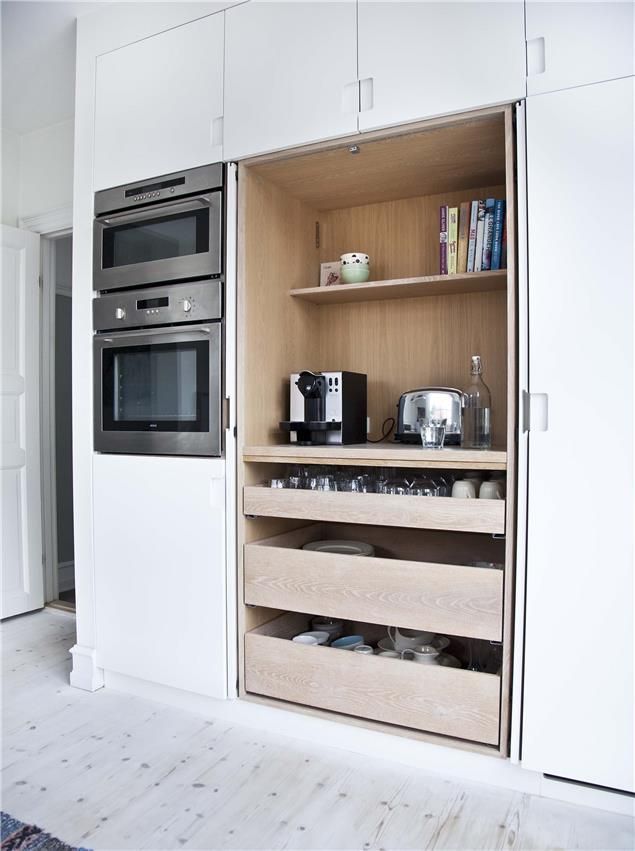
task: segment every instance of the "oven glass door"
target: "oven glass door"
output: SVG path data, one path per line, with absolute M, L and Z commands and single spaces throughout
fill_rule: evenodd
M 221 455 L 221 331 L 220 322 L 194 328 L 167 330 L 142 333 L 128 332 L 107 338 L 95 337 L 95 372 L 98 384 L 95 402 L 95 449 L 99 451 L 151 454 Z
M 174 202 L 148 209 L 109 216 L 95 220 L 94 290 L 106 290 L 121 287 L 218 275 L 222 268 L 221 245 L 222 218 L 221 209 L 222 192 L 213 192 L 182 202 Z
M 118 347 L 103 351 L 103 429 L 109 431 L 185 431 L 206 432 L 209 428 L 209 375 L 208 342 L 202 340 L 179 343 L 159 343 Z

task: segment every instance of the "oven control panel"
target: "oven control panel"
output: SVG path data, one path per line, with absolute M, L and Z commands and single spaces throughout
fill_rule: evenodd
M 137 328 L 161 325 L 169 325 L 186 322 L 200 322 L 222 318 L 222 284 L 220 280 L 207 280 L 132 291 L 112 293 L 96 297 L 93 302 L 93 312 L 94 328 L 96 332 L 112 331 L 118 328 Z

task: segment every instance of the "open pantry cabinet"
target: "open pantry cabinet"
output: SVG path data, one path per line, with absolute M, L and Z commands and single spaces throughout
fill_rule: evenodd
M 444 744 L 500 755 L 508 755 L 514 577 L 516 401 L 515 151 L 513 107 L 504 106 L 251 160 L 239 164 L 238 349 L 238 432 L 239 696 Z M 404 391 L 423 386 L 465 387 L 472 354 L 480 354 L 492 396 L 492 450 L 427 450 L 386 440 L 351 446 L 298 447 L 278 425 L 289 417 L 289 375 L 302 370 L 364 372 L 368 377 L 369 438 L 377 440 Z M 391 467 L 409 475 L 445 470 L 458 477 L 467 471 L 506 477 L 505 500 L 281 489 L 268 487 L 269 478 L 286 475 L 292 465 L 373 472 Z M 506 199 L 507 269 L 439 276 L 439 207 L 487 197 Z M 317 615 L 340 619 L 374 644 L 393 626 L 447 635 L 462 668 L 427 665 L 290 642 Z M 369 283 L 319 287 L 320 264 L 358 250 L 372 257 Z M 325 538 L 365 540 L 375 548 L 374 558 L 308 551 L 302 545 Z

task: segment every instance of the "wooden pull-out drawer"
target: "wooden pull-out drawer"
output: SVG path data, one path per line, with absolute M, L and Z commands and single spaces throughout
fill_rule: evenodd
M 292 642 L 290 638 L 308 627 L 308 617 L 295 614 L 285 614 L 245 635 L 245 687 L 248 692 L 368 719 L 492 745 L 498 745 L 499 721 L 500 677 L 496 675 L 376 656 L 369 656 L 323 646 L 307 646 Z
M 367 557 L 317 552 L 300 549 L 304 543 L 329 537 L 318 524 L 244 546 L 244 591 L 246 603 L 270 608 L 313 613 L 337 618 L 383 624 L 490 640 L 501 640 L 502 634 L 503 570 L 396 558 Z
M 403 527 L 486 533 L 503 533 L 505 525 L 505 502 L 501 500 L 461 499 L 449 497 L 428 497 L 403 495 L 365 494 L 342 492 L 325 492 L 256 486 L 246 486 L 244 490 L 244 513 L 248 515 L 282 517 L 332 522 L 356 523 Z

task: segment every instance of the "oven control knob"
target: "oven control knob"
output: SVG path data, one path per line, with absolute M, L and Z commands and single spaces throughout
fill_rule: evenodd
M 125 308 L 121 307 L 117 307 L 115 310 L 115 318 L 119 320 L 124 320 L 126 315 L 126 313 Z
M 192 308 L 192 304 L 190 300 L 186 298 L 184 299 L 183 300 L 183 308 L 184 312 L 190 312 Z

